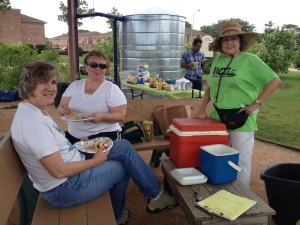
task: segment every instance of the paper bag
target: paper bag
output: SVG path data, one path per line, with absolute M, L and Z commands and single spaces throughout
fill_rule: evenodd
M 154 115 L 164 136 L 169 138 L 169 133 L 168 135 L 167 131 L 169 127 L 172 123 L 172 119 L 177 118 L 191 118 L 191 114 L 192 108 L 190 105 L 185 105 L 173 106 L 167 107 L 163 105 L 159 106 L 157 106 L 154 111 Z

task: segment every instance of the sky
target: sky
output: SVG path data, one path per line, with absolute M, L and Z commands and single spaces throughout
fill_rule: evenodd
M 293 24 L 300 27 L 299 8 L 295 0 L 273 1 L 275 0 L 253 0 L 249 1 L 237 0 L 226 1 L 222 0 L 207 1 L 193 0 L 184 1 L 158 0 L 108 0 L 104 1 L 96 0 L 86 0 L 90 8 L 95 8 L 95 12 L 110 13 L 113 7 L 117 8 L 119 13 L 126 15 L 130 15 L 147 8 L 152 7 L 157 7 L 181 16 L 185 17 L 188 22 L 192 24 L 194 29 L 199 30 L 201 26 L 208 26 L 218 22 L 220 20 L 234 18 L 239 18 L 252 24 L 256 27 L 255 32 L 264 32 L 265 24 L 272 20 L 275 26 L 280 27 L 285 24 Z M 58 21 L 57 17 L 61 13 L 59 9 L 59 5 L 61 1 L 67 5 L 67 0 L 14 0 L 10 0 L 12 8 L 20 9 L 22 14 L 41 20 L 45 22 L 45 34 L 47 38 L 55 37 L 68 32 L 68 27 L 66 23 Z M 103 33 L 110 31 L 106 23 L 107 18 L 101 17 L 97 17 L 93 19 L 85 18 L 82 21 L 84 25 L 78 28 L 81 29 Z

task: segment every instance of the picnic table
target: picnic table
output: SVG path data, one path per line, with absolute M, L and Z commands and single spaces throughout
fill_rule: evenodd
M 214 185 L 208 182 L 203 184 L 193 185 L 188 185 L 184 186 L 175 181 L 171 175 L 171 171 L 176 168 L 174 164 L 170 158 L 166 157 L 161 159 L 161 168 L 164 175 L 164 178 L 169 187 L 173 192 L 177 199 L 188 220 L 191 225 L 196 225 L 211 224 L 215 225 L 238 224 L 264 225 L 271 224 L 272 219 L 272 215 L 276 214 L 274 210 L 254 193 L 241 183 L 237 181 L 220 185 Z M 220 190 L 226 190 L 234 194 L 251 199 L 257 201 L 257 203 L 234 221 L 230 221 L 226 219 L 216 216 L 196 207 L 194 201 L 195 197 L 195 192 L 197 192 L 199 197 L 205 198 L 210 196 Z
M 150 88 L 150 87 L 149 83 L 141 84 L 130 84 L 126 82 L 123 82 L 122 85 L 128 89 L 132 90 L 132 94 L 133 94 L 133 90 L 139 90 L 144 92 L 145 93 L 155 95 L 163 95 L 170 99 L 177 99 L 192 98 L 193 94 L 193 90 L 195 96 L 199 96 L 199 91 L 197 90 L 187 89 L 189 90 L 177 90 L 171 91 L 163 90 L 159 90 L 155 88 Z M 201 95 L 202 97 L 204 94 L 204 92 L 202 92 Z

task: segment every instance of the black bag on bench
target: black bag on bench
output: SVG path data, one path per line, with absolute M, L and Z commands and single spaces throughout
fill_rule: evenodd
M 125 123 L 124 124 L 122 127 L 122 138 L 127 140 L 132 144 L 138 143 L 139 142 L 143 142 L 143 139 L 144 135 L 142 130 L 139 125 L 135 124 L 134 121 L 130 121 Z

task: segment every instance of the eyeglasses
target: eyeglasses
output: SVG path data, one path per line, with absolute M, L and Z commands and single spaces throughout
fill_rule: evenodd
M 98 64 L 94 62 L 89 63 L 88 64 L 91 68 L 95 68 L 94 69 L 98 67 L 103 70 L 107 68 L 107 65 L 105 64 L 101 64 L 103 63 Z

